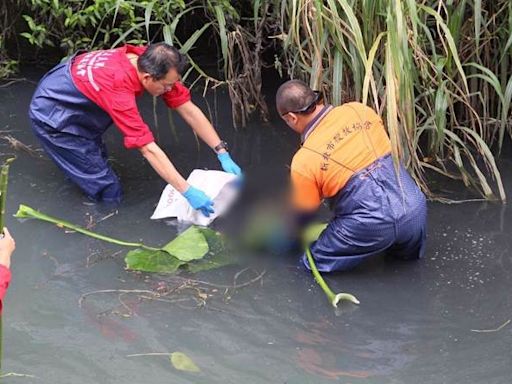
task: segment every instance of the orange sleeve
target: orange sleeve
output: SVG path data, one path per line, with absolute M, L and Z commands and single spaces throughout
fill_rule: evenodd
M 292 194 L 292 204 L 295 209 L 302 211 L 312 211 L 317 209 L 321 202 L 320 192 L 316 184 L 315 180 L 309 178 L 296 171 L 292 170 L 291 174 Z

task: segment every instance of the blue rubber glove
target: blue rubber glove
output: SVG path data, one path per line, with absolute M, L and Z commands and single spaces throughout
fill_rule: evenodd
M 190 186 L 183 194 L 183 195 L 194 209 L 199 210 L 207 217 L 209 217 L 211 213 L 214 213 L 213 205 L 213 201 L 202 191 L 192 186 Z
M 240 167 L 234 162 L 228 152 L 224 152 L 217 155 L 218 159 L 219 160 L 224 171 L 230 173 L 234 174 L 237 176 L 242 176 L 242 172 Z

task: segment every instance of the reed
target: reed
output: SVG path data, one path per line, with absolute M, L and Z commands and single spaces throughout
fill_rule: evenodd
M 488 199 L 506 200 L 500 173 L 494 158 L 501 150 L 506 133 L 510 131 L 510 104 L 512 96 L 512 72 L 509 66 L 512 42 L 512 3 L 508 1 L 435 1 L 391 0 L 386 2 L 373 0 L 295 0 L 281 2 L 281 34 L 284 60 L 290 76 L 304 79 L 313 87 L 321 89 L 335 105 L 351 99 L 368 103 L 385 116 L 395 158 L 403 160 L 425 192 L 430 193 L 427 169 L 462 181 Z
M 434 198 L 429 181 L 432 171 L 462 182 L 485 198 L 505 201 L 506 197 L 496 160 L 511 129 L 510 119 L 512 96 L 512 2 L 508 0 L 387 0 L 245 0 L 230 2 L 224 0 L 150 1 L 105 0 L 101 2 L 70 0 L 51 2 L 47 0 L 6 0 L 13 5 L 1 9 L 24 9 L 25 29 L 21 35 L 37 47 L 60 46 L 68 52 L 81 48 L 88 49 L 162 40 L 174 45 L 189 57 L 190 67 L 184 77 L 189 85 L 202 88 L 203 92 L 223 86 L 227 88 L 232 101 L 232 113 L 235 126 L 244 126 L 253 113 L 258 111 L 265 121 L 269 114 L 262 90 L 262 68 L 272 66 L 285 77 L 300 78 L 324 92 L 326 99 L 337 105 L 347 101 L 357 100 L 374 107 L 386 121 L 395 160 L 401 159 L 425 192 Z M 212 49 L 210 64 L 198 59 L 201 55 L 198 45 Z M 23 21 L 13 24 L 10 17 L 5 23 L 12 37 L 12 26 L 24 25 Z
M 5 216 L 6 198 L 8 182 L 9 168 L 10 164 L 15 158 L 10 158 L 5 161 L 0 168 L 0 237 L 3 231 L 5 220 Z M 0 376 L 1 374 L 3 354 L 3 329 L 2 316 L 0 313 Z

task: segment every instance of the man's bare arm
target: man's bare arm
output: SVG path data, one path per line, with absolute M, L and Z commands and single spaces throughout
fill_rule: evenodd
M 189 188 L 189 184 L 187 182 L 176 169 L 168 157 L 154 141 L 138 149 L 143 156 L 160 176 L 164 180 L 171 185 L 182 194 Z
M 188 101 L 175 109 L 185 121 L 204 142 L 212 149 L 216 147 L 221 141 L 219 136 L 210 122 L 199 108 L 192 102 Z M 224 152 L 224 150 L 220 150 L 219 153 Z

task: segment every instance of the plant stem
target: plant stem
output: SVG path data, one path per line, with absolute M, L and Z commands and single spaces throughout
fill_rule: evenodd
M 149 356 L 170 356 L 173 354 L 171 353 L 158 353 L 154 352 L 156 353 L 150 353 L 132 354 L 125 356 L 128 357 L 132 357 Z
M 8 158 L 1 167 L 0 172 L 0 237 L 3 231 L 4 225 L 5 216 L 6 198 L 8 179 L 9 165 L 15 158 Z M 0 313 L 0 376 L 1 374 L 3 354 L 3 331 L 2 316 Z
M 8 179 L 9 165 L 15 158 L 8 158 L 5 162 L 1 167 L 0 172 L 0 233 L 3 232 L 5 216 L 6 198 Z
M 351 294 L 347 293 L 341 293 L 335 294 L 330 288 L 324 280 L 318 270 L 315 264 L 308 245 L 306 248 L 306 253 L 311 270 L 315 279 L 325 293 L 332 306 L 337 308 L 338 301 L 345 300 L 349 301 L 355 304 L 360 304 L 359 300 Z
M 147 246 L 142 243 L 138 243 L 128 242 L 108 237 L 91 231 L 63 220 L 45 214 L 25 205 L 20 204 L 19 209 L 15 216 L 18 218 L 33 218 L 53 223 L 60 227 L 64 227 L 86 235 L 91 237 L 111 243 L 131 247 L 143 248 L 148 250 L 157 251 L 162 249 Z
M 309 247 L 306 247 L 306 253 L 309 264 L 313 275 L 317 283 L 318 283 L 325 293 L 330 303 L 331 302 L 332 302 L 335 297 L 334 293 L 330 288 L 322 277 L 317 268 L 314 262 L 314 260 L 311 254 Z

